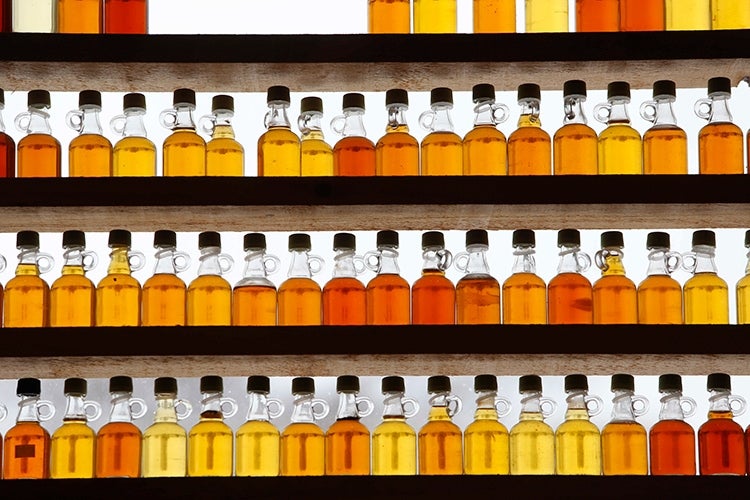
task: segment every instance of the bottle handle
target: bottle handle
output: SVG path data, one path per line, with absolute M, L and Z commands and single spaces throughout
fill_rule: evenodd
M 146 261 L 145 256 L 142 252 L 138 251 L 134 251 L 130 250 L 132 251 L 128 251 L 128 262 L 132 272 L 138 271 L 142 269 L 145 265 Z
M 311 407 L 314 419 L 319 420 L 325 418 L 328 414 L 330 410 L 328 403 L 324 400 L 315 398 L 317 399 L 312 399 L 311 403 Z M 316 411 L 316 405 L 319 409 L 319 411 Z
M 80 133 L 82 131 L 83 123 L 83 112 L 79 110 L 71 110 L 66 115 L 66 125 L 71 129 L 75 131 Z
M 330 127 L 336 134 L 344 136 L 344 130 L 346 123 L 346 117 L 343 115 L 338 115 L 333 118 L 330 123 Z
M 685 418 L 689 418 L 695 413 L 697 406 L 695 400 L 689 397 L 684 396 L 680 398 L 679 402 Z
M 178 420 L 183 420 L 189 417 L 192 412 L 192 404 L 188 401 L 180 399 L 176 399 L 174 404 L 176 415 Z M 182 407 L 183 411 L 182 412 L 178 410 L 178 407 Z
M 734 416 L 736 417 L 740 416 L 744 414 L 747 408 L 747 404 L 746 400 L 742 396 L 736 395 L 730 395 L 728 399 L 730 407 Z M 736 409 L 731 405 L 736 402 Z
M 185 252 L 179 251 L 175 251 L 172 258 L 172 263 L 174 268 L 177 273 L 185 271 L 189 268 L 191 261 L 189 254 Z
M 713 105 L 713 101 L 709 98 L 704 98 L 697 100 L 694 106 L 694 111 L 696 115 L 700 118 L 705 120 L 709 120 L 710 118 Z
M 140 398 L 129 398 L 128 405 L 133 419 L 137 419 L 143 417 L 147 413 L 148 409 L 146 402 Z
M 281 262 L 279 258 L 274 255 L 266 254 L 263 259 L 263 263 L 264 269 L 267 275 L 273 274 L 279 270 Z
M 234 399 L 230 398 L 221 398 L 219 404 L 222 413 L 225 418 L 230 418 L 236 414 L 238 410 L 238 404 Z M 227 405 L 227 409 L 223 408 Z
M 50 271 L 54 266 L 54 258 L 49 254 L 39 252 L 41 253 L 37 253 L 36 259 L 36 263 L 40 274 L 44 274 Z
M 84 412 L 86 416 L 87 421 L 91 422 L 96 420 L 102 415 L 102 410 L 101 406 L 98 402 L 94 401 L 85 401 L 83 405 Z M 89 414 L 88 409 L 93 409 L 93 413 Z
M 98 255 L 93 251 L 86 251 L 81 253 L 84 271 L 89 271 L 93 269 L 97 266 L 98 262 Z
M 363 259 L 364 264 L 367 268 L 373 272 L 378 272 L 380 268 L 380 263 L 381 255 L 379 251 L 369 251 L 364 254 Z
M 229 272 L 232 268 L 234 264 L 234 259 L 228 254 L 222 253 L 217 256 L 220 268 L 222 274 Z
M 0 404 L 0 421 L 4 420 L 6 417 L 8 413 L 7 408 L 2 404 Z
M 162 126 L 170 130 L 173 130 L 177 122 L 177 113 L 174 108 L 170 108 L 165 110 L 160 113 L 159 117 L 159 121 Z
M 420 114 L 418 121 L 420 125 L 425 131 L 432 132 L 434 123 L 436 118 L 436 114 L 433 110 L 428 110 Z
M 410 418 L 414 416 L 419 412 L 420 406 L 418 401 L 413 398 L 408 397 L 404 397 L 402 400 L 402 406 L 404 413 L 405 418 Z M 410 405 L 411 409 L 407 409 L 407 405 Z
M 22 112 L 15 117 L 14 122 L 16 129 L 21 132 L 25 133 L 29 133 L 29 130 L 31 122 L 31 112 Z
M 454 258 L 454 266 L 462 272 L 466 274 L 467 270 L 469 259 L 469 254 L 466 252 L 459 252 Z
M 649 408 L 649 402 L 646 397 L 637 395 L 631 398 L 631 406 L 633 413 L 635 417 L 639 417 L 647 413 Z
M 2 272 L 7 266 L 7 261 L 4 256 L 0 255 L 0 272 Z
M 310 113 L 303 113 L 298 116 L 297 125 L 299 130 L 302 135 L 309 133 L 310 131 L 308 124 L 311 118 Z
M 448 404 L 447 408 L 448 414 L 451 418 L 455 416 L 460 413 L 463 407 L 462 400 L 458 397 L 454 395 L 449 395 L 446 399 Z M 453 405 L 453 407 L 450 406 Z
M 694 273 L 697 265 L 697 255 L 693 252 L 688 252 L 682 255 L 682 265 L 683 269 L 691 273 Z
M 587 411 L 590 417 L 594 417 L 602 412 L 604 406 L 603 401 L 600 397 L 596 396 L 585 396 L 584 399 L 586 406 Z
M 657 111 L 656 102 L 652 100 L 642 103 L 639 110 L 640 116 L 645 120 L 649 122 L 654 123 L 656 120 Z
M 611 115 L 611 111 L 612 105 L 609 103 L 600 103 L 594 107 L 594 118 L 601 123 L 608 124 Z
M 496 410 L 499 418 L 505 417 L 511 412 L 512 408 L 510 400 L 506 398 L 502 397 L 496 397 L 494 405 Z
M 557 403 L 553 400 L 549 398 L 540 398 L 539 402 L 540 404 L 540 411 L 543 417 L 546 418 L 554 414 L 557 408 Z M 545 411 L 545 404 L 547 408 Z
M 272 113 L 270 109 L 264 116 L 263 124 L 265 129 L 268 129 Z
M 324 261 L 321 257 L 313 255 L 308 255 L 308 266 L 312 275 L 316 275 L 322 271 L 324 266 Z
M 208 135 L 212 136 L 215 128 L 216 120 L 216 116 L 212 114 L 204 116 L 200 118 L 198 123 L 199 127 L 202 131 Z
M 500 103 L 496 103 L 491 107 L 492 111 L 493 122 L 497 125 L 503 123 L 508 119 L 510 112 L 508 107 L 504 104 Z
M 45 400 L 40 400 L 36 402 L 36 411 L 38 418 L 40 422 L 45 422 L 53 418 L 56 412 L 55 406 L 51 401 Z M 46 408 L 48 412 L 47 414 L 43 414 L 39 409 Z
M 274 398 L 267 398 L 266 402 L 266 406 L 268 411 L 269 417 L 272 419 L 276 418 L 280 416 L 284 413 L 284 406 L 282 402 L 278 399 Z M 271 408 L 275 406 L 275 410 Z
M 367 397 L 355 397 L 355 403 L 357 407 L 358 416 L 362 418 L 369 416 L 373 411 L 375 406 L 373 401 Z M 359 407 L 362 406 L 362 408 Z
M 442 249 L 438 251 L 437 250 L 436 254 L 439 260 L 438 266 L 441 271 L 445 271 L 451 267 L 452 261 L 452 255 L 450 251 L 446 249 Z
M 110 129 L 118 135 L 123 135 L 127 121 L 127 117 L 124 115 L 117 115 L 110 120 Z
M 612 254 L 606 249 L 601 249 L 595 253 L 594 258 L 595 265 L 603 272 L 606 272 L 609 268 L 608 263 L 607 265 L 606 259 Z
M 581 251 L 577 251 L 575 255 L 576 262 L 578 267 L 578 273 L 582 273 L 586 271 L 590 268 L 591 264 L 591 260 L 590 256 L 586 253 Z
M 678 270 L 681 267 L 683 259 L 682 255 L 678 252 L 674 251 L 669 251 L 671 252 L 666 252 L 664 256 L 665 260 L 665 266 L 669 274 L 671 274 Z
M 368 269 L 366 265 L 362 256 L 354 256 L 353 261 L 356 276 L 362 274 Z

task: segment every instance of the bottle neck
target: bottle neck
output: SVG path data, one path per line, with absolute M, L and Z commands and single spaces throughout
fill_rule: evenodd
M 466 273 L 470 275 L 490 275 L 489 266 L 487 260 L 487 256 L 488 246 L 484 245 L 472 245 L 467 248 L 468 260 L 466 266 Z
M 383 418 L 405 418 L 403 403 L 404 392 L 394 392 L 392 393 L 387 393 L 383 405 L 384 403 Z
M 212 134 L 212 138 L 217 139 L 221 138 L 230 139 L 234 139 L 235 137 L 234 131 L 231 123 L 234 113 L 228 110 L 216 110 L 213 114 L 214 126 Z
M 111 260 L 108 269 L 108 274 L 130 274 L 131 272 L 129 261 L 129 247 L 121 246 L 123 247 L 113 247 L 110 256 Z
M 558 269 L 558 273 L 580 273 L 581 271 L 578 259 L 578 255 L 580 252 L 580 246 L 576 245 L 562 245 L 559 252 L 560 258 Z
M 243 275 L 244 278 L 267 278 L 267 273 L 264 260 L 265 260 L 266 254 L 265 250 L 251 249 L 246 252 L 245 261 L 245 267 Z
M 429 400 L 431 408 L 429 415 L 428 420 L 433 421 L 440 421 L 451 420 L 448 407 L 450 394 L 449 392 L 441 392 L 437 393 L 432 393 Z
M 27 130 L 29 134 L 39 133 L 37 134 L 51 134 L 51 129 L 49 122 L 50 114 L 45 110 L 32 107 L 29 107 L 28 111 L 29 113 L 29 124 Z
M 216 275 L 220 276 L 222 273 L 222 269 L 219 260 L 219 256 L 221 253 L 221 247 L 205 247 L 200 249 L 201 255 L 199 259 L 200 263 L 198 271 L 198 276 L 212 275 Z
M 393 104 L 387 107 L 388 121 L 386 128 L 386 133 L 391 132 L 403 132 L 408 133 L 409 129 L 406 120 L 406 111 L 408 107 L 402 104 Z
M 521 108 L 521 112 L 518 123 L 518 127 L 541 127 L 540 112 L 540 100 L 531 98 L 529 99 L 524 99 L 517 101 Z
M 482 391 L 477 393 L 476 404 L 477 406 L 475 414 L 475 419 L 482 419 L 497 420 L 498 416 L 495 404 L 497 399 L 497 391 Z
M 291 422 L 296 423 L 314 423 L 315 419 L 312 406 L 314 394 L 310 393 L 308 394 L 296 394 L 294 398 L 293 408 L 291 418 Z
M 542 396 L 541 392 L 535 391 L 525 391 L 521 393 L 521 407 L 520 420 L 542 420 L 543 416 L 541 406 L 541 400 Z
M 356 393 L 350 392 L 345 393 L 339 393 L 339 399 L 336 417 L 337 420 L 344 419 L 360 419 L 356 401 Z
M 608 121 L 608 124 L 630 124 L 631 122 L 629 117 L 628 108 L 631 99 L 624 97 L 614 97 L 607 100 L 610 105 L 610 113 Z
M 249 407 L 247 415 L 247 421 L 270 421 L 270 417 L 267 405 L 267 398 L 266 394 L 257 392 L 248 392 L 249 400 Z
M 435 104 L 430 107 L 434 113 L 434 119 L 431 128 L 432 132 L 453 132 L 454 128 L 451 115 L 452 105 L 450 104 Z
M 682 391 L 671 391 L 664 393 L 661 399 L 661 407 L 659 417 L 660 420 L 684 420 L 685 416 L 681 405 Z
M 291 278 L 312 278 L 312 273 L 309 265 L 308 256 L 308 250 L 291 250 L 292 258 L 288 276 Z
M 20 249 L 20 252 L 18 256 L 18 264 L 16 268 L 16 275 L 29 275 L 38 276 L 40 273 L 37 261 L 39 253 L 39 247 L 25 247 Z
M 64 275 L 84 275 L 83 253 L 85 249 L 81 246 L 69 246 L 65 248 L 63 255 L 64 263 L 62 273 Z
M 583 103 L 587 99 L 583 96 L 579 95 L 571 95 L 564 98 L 564 124 L 587 124 L 587 119 L 584 112 Z
M 113 392 L 111 395 L 111 404 L 112 406 L 110 414 L 110 422 L 132 422 L 132 415 L 130 407 L 130 402 L 132 394 L 128 392 Z
M 379 261 L 379 266 L 377 274 L 400 274 L 400 269 L 398 263 L 398 252 L 395 247 L 385 246 L 381 246 L 377 248 L 380 256 Z
M 0 105 L 0 133 L 4 133 L 6 129 L 4 123 L 2 110 L 4 109 L 4 105 Z
M 174 263 L 174 255 L 177 249 L 173 246 L 159 246 L 155 254 L 156 263 L 155 267 L 154 274 L 176 274 L 176 271 Z
M 612 415 L 612 421 L 635 421 L 635 416 L 633 410 L 633 392 L 628 390 L 616 390 L 614 393 Z
M 266 116 L 266 128 L 285 128 L 290 129 L 291 125 L 287 114 L 287 110 L 289 106 L 289 103 L 283 102 L 273 102 L 268 104 L 269 110 Z
M 174 107 L 175 115 L 175 122 L 172 129 L 189 130 L 195 131 L 195 124 L 193 116 L 193 112 L 195 109 L 195 105 L 185 104 L 181 104 Z
M 575 392 L 570 392 L 566 398 L 567 406 L 566 417 L 565 415 L 566 420 L 589 420 L 588 409 L 587 411 L 586 401 L 587 391 L 573 391 Z
M 17 418 L 17 422 L 39 422 L 39 415 L 38 408 L 39 396 L 37 395 L 30 396 L 22 395 L 19 401 L 19 412 Z
M 674 97 L 668 96 L 670 97 L 661 97 L 655 99 L 655 109 L 654 126 L 676 126 L 677 122 L 673 107 L 675 101 Z
M 334 260 L 333 278 L 345 277 L 357 277 L 357 272 L 355 266 L 355 251 L 350 249 L 345 249 L 343 250 L 337 250 Z
M 660 248 L 652 248 L 648 256 L 649 262 L 647 273 L 648 276 L 657 275 L 669 275 L 670 273 L 667 264 L 667 259 L 666 255 L 669 251 L 669 248 L 658 247 Z
M 694 274 L 703 273 L 717 273 L 718 271 L 715 261 L 715 247 L 704 245 L 698 245 L 693 247 L 693 252 L 695 255 L 695 267 Z
M 730 391 L 726 390 L 717 390 L 715 389 L 710 391 L 709 402 L 709 417 L 713 417 L 715 413 L 728 415 L 730 419 L 733 415 L 729 399 L 731 395 Z
M 87 418 L 84 405 L 85 401 L 83 396 L 77 395 L 67 395 L 66 411 L 62 421 L 86 421 Z
M 618 247 L 607 247 L 602 250 L 603 260 L 603 264 L 601 271 L 602 276 L 625 276 L 625 270 L 623 260 L 624 254 L 622 248 Z
M 102 135 L 102 127 L 100 121 L 100 114 L 101 108 L 97 106 L 88 107 L 80 108 L 81 113 L 82 112 L 80 132 L 81 135 L 90 134 Z
M 223 420 L 223 415 L 221 407 L 222 392 L 202 392 L 201 407 L 201 420 L 206 419 L 217 420 L 215 419 Z
M 345 137 L 366 137 L 366 133 L 363 121 L 364 110 L 360 108 L 347 108 L 343 110 L 344 120 L 344 124 L 340 134 Z
M 748 260 L 746 265 L 745 272 L 746 275 L 750 275 L 750 252 L 748 252 L 747 256 Z
M 156 409 L 154 421 L 156 423 L 176 423 L 178 420 L 175 406 L 176 400 L 176 394 L 156 394 Z
M 423 249 L 423 266 L 422 268 L 423 272 L 428 271 L 433 272 L 437 271 L 443 273 L 447 268 L 444 256 L 445 254 L 445 248 L 441 246 L 442 247 L 427 247 Z
M 146 113 L 146 110 L 141 108 L 130 108 L 124 110 L 125 122 L 122 134 L 125 137 L 147 137 L 144 121 L 144 117 Z
M 709 119 L 709 123 L 720 123 L 733 122 L 733 118 L 728 105 L 729 100 L 729 96 L 721 95 L 709 96 L 712 102 Z
M 494 110 L 493 107 L 495 103 L 495 99 L 483 99 L 476 102 L 474 109 L 475 113 L 474 126 L 495 126 Z
M 323 140 L 324 136 L 322 126 L 323 113 L 316 111 L 309 111 L 302 114 L 299 121 L 300 125 L 300 129 L 302 136 L 302 140 Z
M 527 273 L 536 274 L 535 256 L 535 248 L 532 246 L 524 246 L 516 246 L 513 253 L 515 257 L 512 271 L 514 274 L 519 273 Z

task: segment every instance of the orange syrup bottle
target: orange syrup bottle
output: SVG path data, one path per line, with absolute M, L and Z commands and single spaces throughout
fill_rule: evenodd
M 290 234 L 288 247 L 292 257 L 287 279 L 280 286 L 278 292 L 278 324 L 282 326 L 317 325 L 322 325 L 322 293 L 319 285 L 312 279 L 313 275 L 319 273 L 323 266 L 323 260 L 319 257 L 310 255 L 311 246 L 310 235 L 302 233 Z
M 423 112 L 419 118 L 420 126 L 429 133 L 423 138 L 420 146 L 421 158 L 421 175 L 461 175 L 463 171 L 463 151 L 462 140 L 454 131 L 451 113 L 453 106 L 453 96 L 451 88 L 439 87 L 431 89 L 430 98 L 430 104 L 431 110 Z
M 452 255 L 445 247 L 444 236 L 442 232 L 430 231 L 422 234 L 423 263 L 422 276 L 412 285 L 412 324 L 455 324 L 455 312 L 456 292 L 453 283 L 445 276 L 445 272 L 450 266 L 452 262 Z
M 355 256 L 356 246 L 355 235 L 348 233 L 336 233 L 334 237 L 333 248 L 335 252 L 333 276 L 324 286 L 322 292 L 322 317 L 324 325 L 364 325 L 366 321 L 366 290 L 364 284 L 355 277 L 364 270 L 364 264 L 361 257 Z
M 363 120 L 365 109 L 365 103 L 364 96 L 359 93 L 348 93 L 343 96 L 343 114 L 334 118 L 331 122 L 331 127 L 335 132 L 343 137 L 333 147 L 333 168 L 335 176 L 374 176 L 376 172 L 376 160 L 375 145 L 366 136 Z
M 95 304 L 96 308 L 96 314 L 95 325 L 100 326 L 140 326 L 141 316 L 141 286 L 137 279 L 130 274 L 142 268 L 145 263 L 145 256 L 140 252 L 131 250 L 131 243 L 132 237 L 130 232 L 122 229 L 116 229 L 109 232 L 108 246 L 112 249 L 110 256 L 110 262 L 106 276 L 97 285 Z
M 477 84 L 472 89 L 475 116 L 474 128 L 465 135 L 463 141 L 463 175 L 507 175 L 507 142 L 503 133 L 497 129 L 497 125 L 506 121 L 509 114 L 507 106 L 495 103 L 495 87 L 490 84 Z
M 58 33 L 93 34 L 103 33 L 103 21 L 104 9 L 103 0 L 57 0 L 57 29 Z
M 638 324 L 683 324 L 683 297 L 681 284 L 670 276 L 681 265 L 682 257 L 679 253 L 670 251 L 670 237 L 668 233 L 660 232 L 652 232 L 647 235 L 647 248 L 649 252 L 649 265 L 646 278 L 639 285 L 637 290 L 638 302 Z
M 108 33 L 129 34 L 148 34 L 148 0 L 105 0 L 104 19 L 104 32 Z
M 410 33 L 411 25 L 411 15 L 410 0 L 368 0 L 368 33 Z
M 593 292 L 591 283 L 582 273 L 589 268 L 591 261 L 589 256 L 580 250 L 580 234 L 578 230 L 572 229 L 566 229 L 558 231 L 558 246 L 560 250 L 560 259 L 558 267 L 558 274 L 548 283 L 548 324 L 593 324 Z
M 486 253 L 489 249 L 488 235 L 487 231 L 475 229 L 466 232 L 466 252 L 458 254 L 455 259 L 455 266 L 467 274 L 458 281 L 456 288 L 456 324 L 499 324 L 501 318 L 500 295 L 500 286 L 497 280 L 489 274 L 489 267 Z
M 2 116 L 2 111 L 5 107 L 5 98 L 3 89 L 0 88 L 0 178 L 10 178 L 15 177 L 16 163 L 16 144 L 12 137 L 5 132 L 5 125 Z
M 627 374 L 616 374 L 611 377 L 611 389 L 614 394 L 613 402 L 612 419 L 603 429 L 601 434 L 602 448 L 602 471 L 605 476 L 616 475 L 648 475 L 648 442 L 646 429 L 635 418 L 648 412 L 648 401 L 644 396 L 634 396 L 634 376 Z
M 174 231 L 166 230 L 157 230 L 154 234 L 154 246 L 157 250 L 155 256 L 156 262 L 154 273 L 143 285 L 141 310 L 143 326 L 184 326 L 186 322 L 187 287 L 183 280 L 178 277 L 177 273 L 187 270 L 190 264 L 190 259 L 187 253 L 176 250 L 177 236 Z
M 61 146 L 58 140 L 53 137 L 49 123 L 51 102 L 50 93 L 45 90 L 33 90 L 28 93 L 28 111 L 17 115 L 14 123 L 18 130 L 28 134 L 18 142 L 17 159 L 17 177 L 61 177 Z
M 619 31 L 620 23 L 620 0 L 576 0 L 576 32 L 614 32 Z
M 547 324 L 547 287 L 543 279 L 536 275 L 535 252 L 535 235 L 532 230 L 521 229 L 513 231 L 512 240 L 515 259 L 513 267 L 513 273 L 502 285 L 502 316 L 504 324 Z
M 306 97 L 301 100 L 301 113 L 298 119 L 298 125 L 301 135 L 301 173 L 302 177 L 315 176 L 332 176 L 334 171 L 333 166 L 333 148 L 325 141 L 322 128 L 323 110 L 323 103 L 320 97 Z
M 17 233 L 16 246 L 20 252 L 18 256 L 18 263 L 14 277 L 7 282 L 3 296 L 3 327 L 42 327 L 49 325 L 49 310 L 50 304 L 48 283 L 40 275 L 50 271 L 54 265 L 54 259 L 50 255 L 39 252 L 39 234 L 34 231 L 22 231 Z
M 407 91 L 402 89 L 388 89 L 386 93 L 386 107 L 388 118 L 385 135 L 380 138 L 375 146 L 376 164 L 376 176 L 416 176 L 420 173 L 419 150 L 419 143 L 409 132 L 409 128 L 406 119 L 406 113 L 409 103 Z
M 198 275 L 189 285 L 187 291 L 187 326 L 231 326 L 232 310 L 232 286 L 221 276 L 230 270 L 233 264 L 231 256 L 221 253 L 221 237 L 219 233 L 211 231 L 199 233 L 199 247 L 201 254 Z
M 307 377 L 297 377 L 292 380 L 292 393 L 294 397 L 294 404 L 291 417 L 291 422 L 284 430 L 281 435 L 280 456 L 280 476 L 322 476 L 326 473 L 325 460 L 325 434 L 316 422 L 326 417 L 329 411 L 329 404 L 323 400 L 314 398 L 315 388 L 314 379 Z
M 659 391 L 662 395 L 659 421 L 653 425 L 649 433 L 650 463 L 650 475 L 696 475 L 695 446 L 695 433 L 692 427 L 684 420 L 695 412 L 696 405 L 695 401 L 682 395 L 682 385 L 681 376 L 674 374 L 668 374 L 659 376 Z
M 430 395 L 430 411 L 427 422 L 420 430 L 418 434 L 419 458 L 419 475 L 462 475 L 463 469 L 462 432 L 458 426 L 452 422 L 452 418 L 461 411 L 462 405 L 460 398 L 451 394 L 451 379 L 446 376 L 430 376 L 427 383 L 427 390 Z
M 699 131 L 699 174 L 740 174 L 745 172 L 743 148 L 743 132 L 734 122 L 728 104 L 731 94 L 731 82 L 729 78 L 721 77 L 715 77 L 708 80 L 708 98 L 698 100 L 695 105 L 695 113 L 699 117 L 709 122 Z
M 360 386 L 358 376 L 338 376 L 336 383 L 336 390 L 339 395 L 339 403 L 335 421 L 326 432 L 326 460 L 326 475 L 370 475 L 370 433 L 367 427 L 361 423 L 360 419 L 365 417 L 372 413 L 375 404 L 367 397 L 358 397 Z
M 673 107 L 676 97 L 676 84 L 669 80 L 661 80 L 654 83 L 653 88 L 653 101 L 644 102 L 641 106 L 640 113 L 644 119 L 654 124 L 643 136 L 643 168 L 645 174 L 678 174 L 687 175 L 688 169 L 687 134 L 677 125 Z
M 624 251 L 623 253 L 624 243 L 623 234 L 618 231 L 608 231 L 601 234 L 601 243 L 602 249 L 597 252 L 595 256 L 596 265 L 602 270 L 602 276 L 593 284 L 593 300 L 594 324 L 636 324 L 638 319 L 636 286 L 625 274 L 625 269 L 623 263 Z
M 231 176 L 240 177 L 244 175 L 244 148 L 235 138 L 235 133 L 231 123 L 234 116 L 234 97 L 227 95 L 217 95 L 212 98 L 212 113 L 200 119 L 200 124 L 204 132 L 211 135 L 211 139 L 206 145 L 206 176 Z
M 378 274 L 367 283 L 366 291 L 367 325 L 405 325 L 411 323 L 410 304 L 410 285 L 400 274 L 398 263 L 398 256 L 399 236 L 397 232 L 386 230 L 377 232 L 376 239 L 377 251 L 365 254 L 365 265 Z
M 710 393 L 708 419 L 698 430 L 698 444 L 700 475 L 737 475 L 744 476 L 746 472 L 745 434 L 741 426 L 732 419 L 745 413 L 747 403 L 743 397 L 731 394 L 731 379 L 729 375 L 724 373 L 714 373 L 707 376 L 707 389 Z
M 665 31 L 665 10 L 663 2 L 650 0 L 620 0 L 620 31 Z
M 79 93 L 79 110 L 70 111 L 66 117 L 67 126 L 80 134 L 75 138 L 69 144 L 69 177 L 108 177 L 112 176 L 113 147 L 109 140 L 104 138 L 99 116 L 102 108 L 101 93 L 94 90 L 85 90 Z
M 232 300 L 232 324 L 243 326 L 272 326 L 277 324 L 277 291 L 275 285 L 266 277 L 279 269 L 280 261 L 277 257 L 266 253 L 266 239 L 264 234 L 258 233 L 249 233 L 244 236 L 245 264 L 246 262 L 243 278 L 234 286 Z
M 206 144 L 204 139 L 196 133 L 196 128 L 193 116 L 196 106 L 195 90 L 183 88 L 174 91 L 173 98 L 173 107 L 164 111 L 160 115 L 161 124 L 166 128 L 172 130 L 172 134 L 166 138 L 163 144 L 163 176 L 206 176 Z
M 516 33 L 516 4 L 515 0 L 473 0 L 473 29 L 474 33 Z
M 580 80 L 569 80 L 564 83 L 564 125 L 556 131 L 553 141 L 553 159 L 554 175 L 596 175 L 598 171 L 598 153 L 597 148 L 598 138 L 596 132 L 587 125 L 587 121 L 582 104 L 586 101 L 587 92 L 586 83 Z
M 551 166 L 552 146 L 549 134 L 541 128 L 540 111 L 541 91 L 539 85 L 531 83 L 527 83 L 518 86 L 518 104 L 522 107 L 518 122 L 518 127 L 510 136 L 508 140 L 508 175 L 551 175 Z
M 95 252 L 85 250 L 85 235 L 82 231 L 70 230 L 63 233 L 62 240 L 64 262 L 61 276 L 53 282 L 50 291 L 50 302 L 49 325 L 55 327 L 71 326 L 82 327 L 89 327 L 95 325 L 95 284 L 84 274 L 96 266 L 98 258 Z

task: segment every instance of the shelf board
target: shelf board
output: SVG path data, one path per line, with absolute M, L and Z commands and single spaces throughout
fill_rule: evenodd
M 70 92 L 92 87 L 102 91 L 170 91 L 187 85 L 198 91 L 263 92 L 271 85 L 285 83 L 295 91 L 383 91 L 398 85 L 412 91 L 426 91 L 435 86 L 448 86 L 456 90 L 469 90 L 477 82 L 490 81 L 502 90 L 514 90 L 518 84 L 529 81 L 540 83 L 543 89 L 561 89 L 563 81 L 573 74 L 586 80 L 590 88 L 605 88 L 609 81 L 626 78 L 634 88 L 649 88 L 655 80 L 670 77 L 681 88 L 703 88 L 711 75 L 729 76 L 735 84 L 750 75 L 750 30 L 724 31 L 598 33 L 390 35 L 84 35 L 0 33 L 2 84 L 6 89 L 25 91 L 43 85 L 50 90 Z
M 309 178 L 209 177 L 0 179 L 0 233 L 31 229 L 56 232 L 68 229 L 103 232 L 122 225 L 133 231 L 151 231 L 167 227 L 177 231 L 201 231 L 209 229 L 223 231 L 322 231 L 395 229 L 416 230 L 516 229 L 521 227 L 556 230 L 567 226 L 582 229 L 668 229 L 709 227 L 744 228 L 748 223 L 747 214 L 750 207 L 750 174 L 720 176 L 698 175 L 670 176 L 418 177 L 327 177 Z
M 704 375 L 719 369 L 737 375 L 750 374 L 750 337 L 747 325 L 559 325 L 555 326 L 485 325 L 449 325 L 419 326 L 399 327 L 366 326 L 356 327 L 222 327 L 60 328 L 4 329 L 0 338 L 0 378 L 12 379 L 25 376 L 60 378 L 74 375 L 89 378 L 103 378 L 125 373 L 141 377 L 155 377 L 168 373 L 173 376 L 196 377 L 211 373 L 226 376 L 244 376 L 259 373 L 274 376 L 335 376 L 347 373 L 364 376 L 405 375 L 475 375 L 479 373 L 561 375 L 582 371 L 591 375 L 607 375 L 618 372 L 651 375 L 674 372 L 690 375 Z

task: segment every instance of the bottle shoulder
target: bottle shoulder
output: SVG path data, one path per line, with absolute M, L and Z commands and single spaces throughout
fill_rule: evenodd
M 636 290 L 636 287 L 633 281 L 625 275 L 604 275 L 597 279 L 593 285 L 594 291 L 606 288 L 621 288 Z
M 180 288 L 185 289 L 186 285 L 184 281 L 175 274 L 160 273 L 153 275 L 146 280 L 143 286 L 144 290 L 148 289 L 169 288 Z
M 236 433 L 238 437 L 243 434 L 252 434 L 259 433 L 280 436 L 280 432 L 277 427 L 268 421 L 262 420 L 250 420 L 252 421 L 247 421 L 239 427 Z
M 69 145 L 69 149 L 73 149 L 79 147 L 96 147 L 112 149 L 112 144 L 107 138 L 99 134 L 81 134 L 72 139 Z
M 114 435 L 136 435 L 140 437 L 142 434 L 138 427 L 134 424 L 130 422 L 108 422 L 100 428 L 96 435 L 99 437 Z
M 231 290 L 231 286 L 228 281 L 221 276 L 217 275 L 201 275 L 192 280 L 188 288 L 188 291 L 195 291 L 201 289 L 217 289 Z
M 559 128 L 554 135 L 554 139 L 571 138 L 577 138 L 581 139 L 586 138 L 596 139 L 598 136 L 594 129 L 589 126 L 589 125 L 581 123 L 568 123 Z
M 410 287 L 408 281 L 398 274 L 378 274 L 369 281 L 367 287 L 368 290 L 382 287 L 387 288 L 404 288 L 408 290 Z
M 51 287 L 51 291 L 55 291 L 66 288 L 94 288 L 94 284 L 89 278 L 82 274 L 66 274 L 58 277 L 53 283 Z
M 164 141 L 164 146 L 183 145 L 192 145 L 205 147 L 206 143 L 204 139 L 192 129 L 176 129 Z
M 175 422 L 155 422 L 146 429 L 143 434 L 144 438 L 159 435 L 168 434 L 175 436 L 187 436 L 187 431 L 179 424 Z
M 537 275 L 533 273 L 513 273 L 503 282 L 503 288 L 507 288 L 519 286 L 538 287 L 546 287 L 545 281 Z
M 357 419 L 338 419 L 328 429 L 326 433 L 327 436 L 331 436 L 339 434 L 343 434 L 370 435 L 368 428 Z
M 477 140 L 478 141 L 507 141 L 505 136 L 495 125 L 475 125 L 470 131 L 465 134 L 463 141 L 465 143 Z
M 358 291 L 365 292 L 365 286 L 359 279 L 352 277 L 334 277 L 325 284 L 323 288 L 323 293 L 327 292 L 348 290 L 346 291 Z
M 320 292 L 321 289 L 317 282 L 311 278 L 303 277 L 294 277 L 286 279 L 280 286 L 278 292 L 294 291 L 299 290 Z
M 282 437 L 293 435 L 298 435 L 302 434 L 307 435 L 324 437 L 325 433 L 317 424 L 309 422 L 293 422 L 286 427 L 282 433 Z
M 134 288 L 140 288 L 140 282 L 130 274 L 117 274 L 108 274 L 97 284 L 97 289 L 105 287 Z

